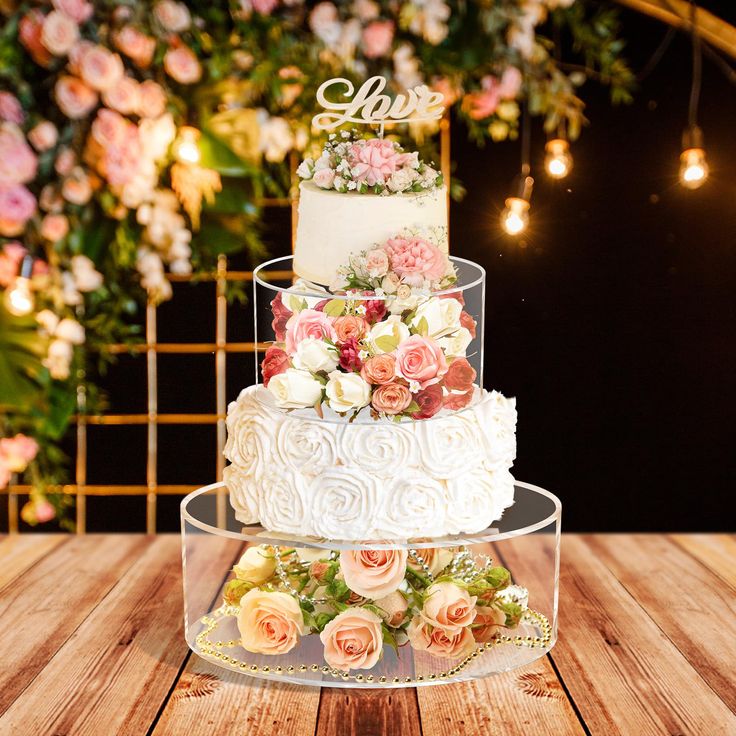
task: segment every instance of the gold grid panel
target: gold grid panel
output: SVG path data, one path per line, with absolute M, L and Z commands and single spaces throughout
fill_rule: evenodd
M 228 271 L 226 257 L 219 256 L 216 272 L 202 277 L 169 275 L 170 281 L 183 282 L 208 280 L 216 283 L 216 314 L 215 343 L 158 343 L 157 338 L 157 307 L 150 302 L 146 308 L 145 342 L 137 345 L 109 345 L 110 352 L 120 354 L 132 352 L 145 354 L 147 370 L 147 412 L 142 414 L 117 414 L 87 415 L 85 386 L 80 384 L 77 390 L 75 481 L 54 490 L 76 496 L 76 530 L 78 534 L 86 534 L 87 496 L 146 496 L 146 533 L 156 533 L 157 501 L 159 495 L 185 495 L 199 487 L 187 485 L 165 485 L 157 483 L 158 425 L 216 425 L 216 480 L 221 482 L 225 461 L 223 453 L 226 437 L 226 363 L 228 353 L 251 353 L 266 346 L 251 342 L 227 342 L 227 312 L 226 289 L 228 281 L 252 282 L 252 271 Z M 124 426 L 147 425 L 146 483 L 139 485 L 96 485 L 87 483 L 87 429 L 88 425 Z M 158 354 L 192 355 L 210 353 L 215 355 L 216 406 L 213 414 L 163 414 L 158 412 Z M 11 485 L 0 492 L 8 494 L 8 529 L 11 534 L 19 531 L 19 496 L 30 493 L 31 485 Z M 290 161 L 292 173 L 291 197 L 262 200 L 259 204 L 265 207 L 287 207 L 291 208 L 293 242 L 296 225 L 296 155 L 292 154 Z M 444 117 L 440 122 L 440 145 L 441 167 L 449 192 L 450 170 L 450 117 Z M 221 528 L 225 525 L 227 494 L 223 491 L 217 497 L 217 523 Z M 292 271 L 270 271 L 269 276 L 274 279 L 290 279 Z

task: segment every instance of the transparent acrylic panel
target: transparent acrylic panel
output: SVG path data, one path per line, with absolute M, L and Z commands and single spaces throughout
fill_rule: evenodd
M 540 488 L 517 481 L 514 504 L 494 526 L 477 534 L 402 542 L 345 542 L 293 537 L 239 524 L 228 505 L 225 528 L 216 528 L 217 508 L 227 501 L 223 484 L 204 487 L 186 497 L 182 503 L 182 530 L 186 641 L 194 652 L 220 666 L 255 677 L 329 687 L 395 687 L 439 684 L 483 677 L 529 664 L 551 649 L 556 639 L 561 505 L 556 497 Z M 363 569 L 355 560 L 390 561 L 392 587 L 397 586 L 404 604 L 383 594 L 369 598 Z M 262 594 L 279 593 L 276 620 L 262 615 Z M 351 647 L 364 645 L 373 640 L 363 660 L 350 658 Z M 449 621 L 438 612 L 444 600 L 456 618 Z M 287 626 L 280 639 L 278 627 L 298 618 L 300 632 Z M 277 653 L 264 654 L 266 639 L 272 648 L 275 635 Z M 257 620 L 271 634 L 267 636 L 253 622 Z M 364 595 L 347 588 L 348 581 Z M 360 621 L 353 620 L 358 609 Z

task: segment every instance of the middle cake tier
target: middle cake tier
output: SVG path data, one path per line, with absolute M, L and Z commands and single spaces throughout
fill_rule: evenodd
M 514 480 L 510 473 L 516 450 L 515 434 L 516 418 L 515 400 L 477 388 L 474 401 L 465 409 L 422 421 L 403 423 L 376 421 L 350 423 L 280 411 L 274 404 L 272 395 L 259 384 L 243 390 L 237 400 L 230 405 L 227 420 L 228 438 L 224 453 L 231 463 L 224 472 L 236 518 L 244 524 L 260 523 L 269 530 L 291 534 L 350 540 L 394 540 L 477 532 L 488 527 L 513 503 Z

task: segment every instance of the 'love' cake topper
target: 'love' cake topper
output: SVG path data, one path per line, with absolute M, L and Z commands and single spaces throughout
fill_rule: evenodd
M 380 124 L 382 132 L 385 122 L 412 122 L 436 120 L 442 117 L 444 96 L 440 93 L 429 89 L 425 84 L 408 90 L 406 94 L 398 94 L 392 99 L 388 94 L 382 94 L 387 82 L 384 77 L 374 76 L 365 81 L 356 93 L 352 82 L 344 78 L 334 78 L 322 83 L 317 92 L 317 101 L 326 111 L 313 116 L 312 123 L 315 128 L 322 130 L 332 130 L 344 123 Z M 346 102 L 338 102 L 327 99 L 326 93 L 329 88 L 346 87 L 341 96 L 352 99 Z

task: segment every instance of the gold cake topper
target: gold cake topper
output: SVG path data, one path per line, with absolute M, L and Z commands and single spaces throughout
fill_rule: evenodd
M 444 109 L 442 93 L 430 90 L 426 85 L 418 86 L 396 95 L 393 99 L 388 95 L 382 93 L 388 81 L 382 76 L 374 76 L 365 81 L 356 93 L 353 83 L 345 78 L 335 78 L 325 81 L 319 88 L 316 95 L 317 101 L 325 110 L 314 116 L 311 125 L 320 130 L 332 130 L 345 123 L 380 124 L 381 133 L 386 122 L 417 122 L 441 119 Z M 326 93 L 328 89 L 342 86 L 346 87 L 341 96 L 350 99 L 346 102 L 336 102 L 327 98 Z

